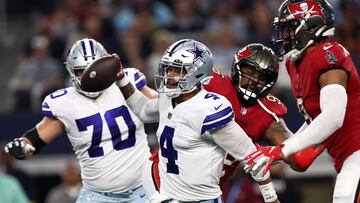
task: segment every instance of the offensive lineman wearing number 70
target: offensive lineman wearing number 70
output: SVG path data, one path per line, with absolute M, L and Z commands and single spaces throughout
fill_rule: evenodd
M 134 114 L 127 105 L 123 96 L 115 84 L 100 92 L 85 92 L 80 87 L 80 77 L 86 66 L 98 58 L 108 54 L 101 44 L 94 40 L 85 38 L 76 42 L 69 51 L 66 63 L 66 67 L 72 79 L 73 86 L 65 89 L 59 90 L 47 96 L 42 104 L 42 111 L 44 118 L 32 129 L 28 131 L 21 138 L 16 138 L 5 146 L 5 151 L 9 153 L 18 159 L 29 159 L 33 153 L 37 153 L 47 144 L 66 131 L 81 167 L 81 174 L 83 186 L 76 203 L 127 202 L 145 202 L 145 195 L 141 182 L 141 176 L 146 157 L 150 156 L 143 124 Z M 140 89 L 144 88 L 145 82 L 138 80 L 135 86 Z

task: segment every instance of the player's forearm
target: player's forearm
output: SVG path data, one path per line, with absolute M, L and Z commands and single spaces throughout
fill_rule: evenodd
M 132 95 L 133 95 L 135 91 L 135 87 L 131 84 L 127 77 L 125 76 L 124 78 L 118 81 L 116 81 L 116 83 L 123 95 L 126 100 Z
M 289 165 L 290 163 L 291 168 L 299 172 L 303 172 L 307 170 L 314 161 L 324 150 L 324 146 L 322 145 L 320 146 L 316 146 L 310 147 L 295 153 L 291 155 L 288 159 Z
M 323 88 L 320 93 L 320 102 L 321 112 L 306 129 L 305 129 L 300 133 L 294 136 L 285 142 L 282 151 L 283 155 L 287 157 L 292 154 L 308 147 L 322 143 L 326 139 L 338 129 L 342 126 L 345 115 L 347 103 L 347 96 L 345 88 L 340 85 L 334 85 L 329 85 Z
M 242 160 L 246 157 L 245 156 L 255 151 L 256 149 L 255 145 L 253 144 L 251 140 L 246 134 L 235 122 L 236 121 L 232 121 L 230 124 L 212 132 L 212 137 L 215 143 L 225 150 L 226 151 L 236 159 L 241 160 Z
M 126 100 L 127 103 L 131 109 L 137 116 L 141 121 L 146 123 L 153 122 L 158 122 L 159 118 L 159 108 L 158 99 L 155 99 L 151 100 L 143 95 L 140 91 L 134 89 L 134 93 Z

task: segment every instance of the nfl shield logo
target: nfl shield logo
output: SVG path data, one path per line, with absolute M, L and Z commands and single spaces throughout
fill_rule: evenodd
M 167 115 L 168 119 L 170 119 L 172 118 L 172 114 L 170 113 L 168 113 L 168 117 Z
M 241 108 L 240 113 L 242 114 L 240 115 L 245 115 L 247 113 L 247 109 L 245 108 Z

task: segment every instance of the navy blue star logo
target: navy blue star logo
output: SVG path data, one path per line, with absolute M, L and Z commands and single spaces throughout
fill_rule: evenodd
M 194 59 L 194 63 L 198 58 L 201 60 L 205 62 L 203 58 L 203 54 L 207 51 L 205 50 L 198 49 L 200 48 L 196 46 L 196 43 L 194 46 L 194 50 L 186 50 L 194 54 L 195 55 Z

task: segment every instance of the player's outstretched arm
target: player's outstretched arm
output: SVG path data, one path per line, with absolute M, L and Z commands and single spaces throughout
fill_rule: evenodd
M 146 96 L 135 88 L 130 82 L 129 78 L 125 74 L 121 66 L 119 73 L 117 74 L 118 80 L 114 83 L 118 86 L 131 110 L 136 114 L 141 121 L 146 123 L 153 122 L 158 122 L 159 118 L 159 108 L 158 99 L 149 99 L 154 97 L 155 94 L 153 92 L 149 92 L 150 88 L 146 89 L 142 88 L 142 90 L 149 94 Z
M 292 154 L 311 146 L 315 145 L 320 144 L 325 140 L 337 130 L 342 127 L 345 116 L 347 104 L 347 94 L 346 90 L 348 78 L 347 74 L 344 70 L 340 69 L 333 69 L 321 74 L 319 78 L 320 94 L 320 105 L 321 113 L 301 132 L 295 136 L 290 140 L 286 142 L 281 152 L 287 157 Z
M 256 149 L 250 138 L 246 134 L 236 123 L 234 120 L 227 125 L 211 132 L 212 137 L 215 143 L 226 151 L 235 158 L 239 160 L 243 160 L 247 154 L 256 151 Z M 256 170 L 258 171 L 250 172 L 253 178 L 259 185 L 259 187 L 265 202 L 273 202 L 278 203 L 277 195 L 273 185 L 271 181 L 270 173 L 262 174 L 260 170 Z
M 16 138 L 8 143 L 5 147 L 5 152 L 10 153 L 14 158 L 19 159 L 29 159 L 34 153 L 38 153 L 45 145 L 49 143 L 53 140 L 58 136 L 64 132 L 64 125 L 60 120 L 52 118 L 44 117 L 35 127 L 31 129 L 24 133 L 23 137 Z
M 310 147 L 295 153 L 291 156 L 289 156 L 286 160 L 285 158 L 285 162 L 289 164 L 293 170 L 300 172 L 302 172 L 306 171 L 318 156 L 323 152 L 324 148 L 323 146 L 317 147 L 318 146 L 313 146 L 311 147 Z M 291 131 L 287 128 L 286 123 L 282 120 L 284 119 L 280 119 L 279 122 L 274 121 L 269 127 L 266 131 L 264 135 L 265 139 L 272 145 L 278 146 L 284 143 L 285 142 L 286 144 L 286 140 L 291 139 L 291 136 L 294 136 Z

